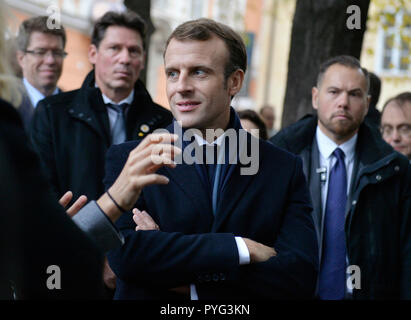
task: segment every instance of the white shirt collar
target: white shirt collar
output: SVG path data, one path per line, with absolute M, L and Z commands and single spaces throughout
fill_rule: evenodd
M 27 79 L 25 78 L 23 78 L 23 83 L 27 92 L 29 98 L 34 108 L 37 106 L 38 102 L 46 97 L 45 95 L 41 93 L 38 89 L 31 85 Z M 57 94 L 59 91 L 57 87 L 56 87 L 52 94 L 53 95 Z
M 321 155 L 327 160 L 329 159 L 336 148 L 338 147 L 344 152 L 346 161 L 350 161 L 354 158 L 355 152 L 355 148 L 358 136 L 357 132 L 352 138 L 340 145 L 338 145 L 326 135 L 322 132 L 318 125 L 316 131 L 316 136 L 318 148 Z
M 218 144 L 216 145 L 221 146 L 221 142 L 222 143 L 224 138 L 226 134 L 224 131 L 224 134 L 223 134 L 216 139 L 216 140 L 211 143 L 203 139 L 204 138 L 200 136 L 195 134 L 194 136 L 195 136 L 196 141 L 199 146 L 206 144 L 210 146 L 214 144 Z
M 102 97 L 105 104 L 109 104 L 120 105 L 124 103 L 126 103 L 130 105 L 132 104 L 134 97 L 134 88 L 127 97 L 119 102 L 115 102 L 113 101 L 109 98 L 103 93 L 102 92 Z M 98 87 L 97 84 L 98 83 L 95 83 L 95 87 Z

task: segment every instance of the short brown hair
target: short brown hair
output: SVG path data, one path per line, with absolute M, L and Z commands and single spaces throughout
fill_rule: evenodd
M 411 92 L 403 92 L 394 97 L 391 98 L 386 101 L 382 109 L 382 111 L 381 115 L 383 114 L 385 109 L 388 104 L 394 101 L 397 103 L 400 108 L 402 108 L 405 104 L 406 102 L 410 102 L 411 104 Z
M 322 63 L 320 66 L 319 72 L 317 78 L 317 86 L 319 86 L 325 73 L 328 69 L 330 67 L 333 65 L 338 64 L 354 69 L 360 69 L 364 75 L 366 82 L 366 93 L 368 94 L 369 89 L 370 85 L 369 73 L 368 70 L 362 67 L 359 60 L 356 58 L 352 56 L 346 55 L 339 55 L 341 56 L 336 56 L 329 59 Z
M 258 127 L 259 131 L 259 135 L 262 140 L 267 140 L 268 136 L 266 126 L 264 122 L 258 114 L 253 110 L 249 109 L 245 109 L 237 112 L 240 119 L 244 119 L 248 120 L 252 122 Z
M 118 12 L 110 11 L 104 14 L 101 18 L 97 20 L 94 26 L 91 38 L 91 43 L 98 47 L 103 38 L 108 27 L 113 26 L 119 26 L 127 28 L 135 31 L 139 33 L 142 39 L 143 43 L 143 48 L 146 49 L 146 43 L 145 39 L 146 35 L 146 24 L 142 18 L 136 13 L 129 10 L 123 13 Z
M 193 20 L 186 22 L 178 26 L 168 38 L 164 52 L 164 56 L 171 40 L 175 39 L 179 41 L 191 40 L 204 41 L 209 40 L 214 35 L 223 40 L 227 47 L 229 54 L 225 68 L 224 73 L 226 79 L 236 70 L 241 69 L 245 74 L 247 66 L 247 54 L 245 46 L 241 36 L 228 26 L 210 19 L 202 18 L 201 19 Z
M 66 35 L 64 27 L 61 24 L 59 29 L 50 28 L 46 25 L 49 18 L 48 16 L 36 16 L 23 21 L 20 26 L 18 34 L 16 39 L 17 43 L 17 48 L 21 51 L 25 51 L 29 45 L 30 37 L 33 32 L 39 32 L 47 34 L 55 35 L 56 36 L 61 37 L 63 44 L 64 49 L 66 42 Z

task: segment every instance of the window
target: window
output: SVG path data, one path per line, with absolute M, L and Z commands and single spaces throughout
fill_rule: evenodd
M 410 76 L 411 66 L 411 53 L 410 49 L 411 39 L 411 13 L 403 10 L 395 14 L 385 13 L 381 25 L 379 38 L 380 46 L 378 62 L 377 68 L 376 69 L 383 73 L 388 75 L 401 76 L 407 75 Z

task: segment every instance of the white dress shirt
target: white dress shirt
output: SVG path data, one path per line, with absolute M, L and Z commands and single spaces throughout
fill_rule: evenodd
M 26 78 L 23 78 L 23 83 L 33 108 L 37 108 L 36 107 L 39 101 L 45 98 L 46 96 L 28 82 Z M 52 94 L 53 95 L 59 93 L 59 89 L 56 87 Z
M 340 148 L 344 152 L 345 156 L 344 160 L 346 168 L 347 176 L 347 195 L 348 195 L 350 188 L 353 169 L 354 164 L 355 148 L 358 136 L 356 133 L 351 139 L 340 145 L 338 145 L 321 131 L 321 129 L 317 126 L 316 136 L 320 157 L 320 168 L 326 168 L 326 174 L 327 178 L 325 182 L 321 186 L 322 212 L 323 216 L 324 216 L 327 197 L 329 175 L 333 166 L 335 165 L 336 159 L 332 154 L 336 148 Z
M 356 134 L 346 142 L 340 145 L 338 145 L 321 131 L 318 125 L 317 127 L 316 134 L 316 138 L 319 151 L 319 155 L 320 167 L 326 169 L 326 178 L 325 183 L 321 183 L 321 190 L 322 212 L 322 228 L 323 230 L 325 212 L 328 189 L 329 176 L 332 168 L 336 162 L 336 157 L 332 155 L 335 149 L 339 148 L 343 151 L 345 155 L 344 160 L 346 168 L 347 176 L 347 196 L 348 196 L 352 180 L 352 176 L 354 164 L 355 156 L 355 149 L 357 141 L 358 134 Z M 347 291 L 349 294 L 353 291 L 347 287 Z M 349 265 L 348 255 L 346 258 L 347 266 Z
M 129 95 L 124 99 L 119 102 L 114 102 L 109 98 L 102 93 L 102 97 L 104 102 L 106 105 L 109 104 L 120 105 L 124 103 L 126 103 L 130 105 L 132 104 L 134 97 L 134 88 Z M 108 115 L 109 119 L 110 127 L 110 129 L 111 131 L 117 118 L 117 111 L 116 111 L 111 108 L 107 108 Z
M 249 251 L 242 237 L 237 237 L 236 235 L 235 239 L 238 251 L 239 257 L 239 263 L 240 265 L 249 264 L 250 262 L 250 256 Z M 225 133 L 219 137 L 211 144 L 209 143 L 201 137 L 197 135 L 195 135 L 196 142 L 197 142 L 199 146 L 206 144 L 210 146 L 216 143 L 219 147 L 223 141 L 225 137 Z M 190 287 L 190 294 L 191 300 L 198 300 L 198 295 L 196 289 L 195 284 L 191 284 Z M 218 148 L 219 152 L 217 159 L 220 160 L 224 151 L 223 148 Z

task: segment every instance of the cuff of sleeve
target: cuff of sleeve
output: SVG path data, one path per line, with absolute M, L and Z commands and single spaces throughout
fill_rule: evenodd
M 242 237 L 235 237 L 235 240 L 237 245 L 239 256 L 239 263 L 240 265 L 249 264 L 250 262 L 250 256 L 249 251 Z
M 196 291 L 196 286 L 194 284 L 190 284 L 190 299 L 193 300 L 199 300 L 198 298 L 197 289 Z
M 95 201 L 90 201 L 87 205 L 82 208 L 72 219 L 77 225 L 81 229 L 92 238 L 101 249 L 105 252 L 118 247 L 124 244 L 124 238 L 122 234 L 118 231 L 109 219 L 105 214 L 99 207 Z

